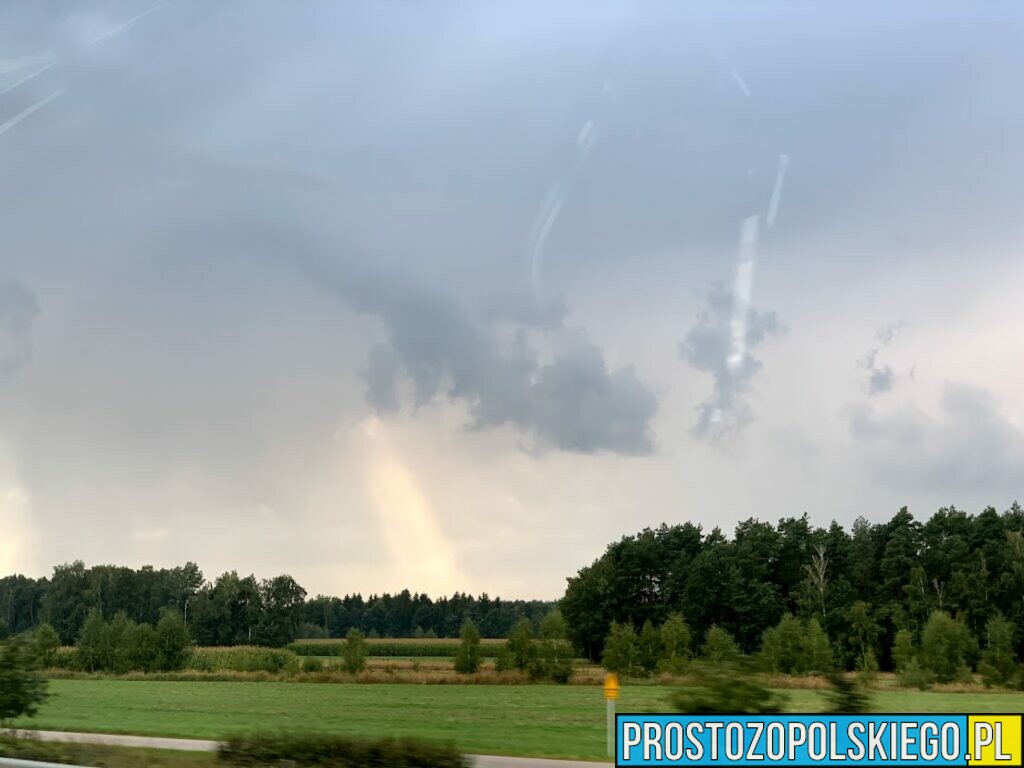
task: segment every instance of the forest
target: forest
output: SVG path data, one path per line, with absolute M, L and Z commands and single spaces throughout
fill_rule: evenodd
M 989 632 L 1009 630 L 1012 655 L 1020 659 L 1024 620 L 1024 512 L 1016 502 L 1002 514 L 991 507 L 974 516 L 952 507 L 941 509 L 921 523 L 904 507 L 887 522 L 873 523 L 859 517 L 848 531 L 834 521 L 826 528 L 812 526 L 807 516 L 784 518 L 774 525 L 751 518 L 739 523 L 730 539 L 717 527 L 708 532 L 691 522 L 645 530 L 610 544 L 604 554 L 570 578 L 560 606 L 576 646 L 591 659 L 601 659 L 610 629 L 639 631 L 648 623 L 657 628 L 676 615 L 684 619 L 697 647 L 713 628 L 732 637 L 744 654 L 759 651 L 765 639 L 815 624 L 825 632 L 837 665 L 853 669 L 870 657 L 883 671 L 900 667 L 900 645 L 912 645 L 952 619 L 951 632 L 965 648 L 959 655 L 968 663 L 990 644 Z
M 395 594 L 308 597 L 305 589 L 287 574 L 263 580 L 230 571 L 208 582 L 195 562 L 168 569 L 138 568 L 110 565 L 85 566 L 81 561 L 55 566 L 51 577 L 35 579 L 16 574 L 0 578 L 0 637 L 29 631 L 43 623 L 53 626 L 63 644 L 74 645 L 91 610 L 96 609 L 106 621 L 121 613 L 134 622 L 156 626 L 164 612 L 173 611 L 183 618 L 195 643 L 203 647 L 245 644 L 283 646 L 298 638 L 342 638 L 353 627 L 370 637 L 456 637 L 464 620 L 471 619 L 486 637 L 504 637 L 519 618 L 526 617 L 537 623 L 554 606 L 552 602 L 508 600 L 459 593 L 435 599 L 405 590 Z

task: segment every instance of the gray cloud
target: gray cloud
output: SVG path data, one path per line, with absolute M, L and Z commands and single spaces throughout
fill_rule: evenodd
M 874 336 L 879 345 L 871 349 L 857 363 L 868 372 L 867 391 L 869 396 L 875 396 L 891 391 L 898 377 L 892 367 L 884 363 L 879 363 L 878 356 L 883 349 L 891 345 L 898 331 L 906 324 L 902 321 L 895 321 L 880 328 Z
M 959 494 L 1001 495 L 1006 498 L 1020 498 L 1024 490 L 1024 433 L 1005 417 L 989 391 L 956 383 L 946 383 L 940 402 L 938 416 L 932 416 L 910 405 L 884 412 L 867 401 L 851 406 L 848 412 L 849 432 L 864 450 L 864 458 L 876 478 L 887 486 L 910 492 L 944 492 L 953 497 Z
M 25 362 L 31 354 L 32 342 L 32 329 L 39 312 L 39 304 L 35 293 L 19 282 L 8 279 L 0 281 L 0 374 L 10 373 Z
M 654 448 L 649 425 L 658 408 L 657 399 L 637 377 L 631 366 L 610 370 L 600 349 L 581 332 L 570 333 L 548 362 L 543 362 L 530 344 L 524 326 L 518 326 L 507 350 L 502 348 L 502 339 L 493 327 L 468 315 L 455 302 L 419 291 L 402 293 L 387 287 L 373 294 L 362 293 L 358 308 L 378 316 L 386 328 L 388 343 L 371 351 L 366 378 L 369 402 L 383 412 L 399 407 L 397 379 L 402 375 L 411 382 L 417 408 L 442 397 L 465 402 L 471 413 L 470 429 L 478 430 L 509 424 L 533 437 L 539 446 L 583 453 L 647 454 Z
M 708 292 L 707 305 L 679 347 L 680 357 L 699 370 L 711 373 L 713 380 L 712 394 L 698 406 L 698 419 L 693 431 L 697 437 L 716 443 L 735 437 L 754 417 L 743 395 L 748 389 L 753 378 L 761 367 L 761 362 L 751 353 L 766 337 L 780 333 L 784 330 L 773 311 L 760 312 L 750 308 L 748 312 L 743 355 L 738 363 L 730 364 L 729 359 L 732 352 L 732 334 L 731 323 L 735 298 L 732 292 L 721 283 L 715 283 Z

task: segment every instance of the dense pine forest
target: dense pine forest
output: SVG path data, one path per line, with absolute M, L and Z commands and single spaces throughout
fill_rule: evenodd
M 639 630 L 649 621 L 656 628 L 676 613 L 684 619 L 697 647 L 713 626 L 730 634 L 745 653 L 757 651 L 771 628 L 799 627 L 799 622 L 786 623 L 790 616 L 806 625 L 812 620 L 826 632 L 836 663 L 851 669 L 870 657 L 883 669 L 899 668 L 900 645 L 918 643 L 927 624 L 940 627 L 952 619 L 965 647 L 956 655 L 969 665 L 991 644 L 993 627 L 1002 633 L 1008 628 L 1014 655 L 1020 659 L 1024 637 L 1024 510 L 1017 503 L 1001 514 L 991 507 L 974 516 L 951 507 L 941 509 L 925 522 L 917 521 L 905 507 L 884 524 L 859 518 L 848 531 L 834 521 L 828 528 L 813 527 L 806 516 L 782 519 L 774 525 L 751 518 L 738 524 L 731 539 L 716 527 L 708 533 L 693 523 L 649 529 L 611 544 L 600 558 L 571 578 L 560 605 L 578 649 L 593 659 L 601 658 L 612 622 Z

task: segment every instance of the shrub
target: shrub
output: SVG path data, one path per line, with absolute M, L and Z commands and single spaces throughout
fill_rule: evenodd
M 154 671 L 157 667 L 157 632 L 150 624 L 139 624 L 132 622 L 126 629 L 121 641 L 121 647 L 116 655 L 123 669 L 118 671 L 138 670 L 148 672 Z
M 184 669 L 189 658 L 191 639 L 181 615 L 174 611 L 164 611 L 155 629 L 156 649 L 155 668 L 164 671 L 174 671 Z
M 766 630 L 762 635 L 761 654 L 765 666 L 768 670 L 785 674 L 790 674 L 797 670 L 800 660 L 800 649 L 802 630 L 799 621 L 790 614 L 786 614 L 777 625 Z
M 31 649 L 23 638 L 15 637 L 6 641 L 0 648 L 0 727 L 6 726 L 7 721 L 23 716 L 32 717 L 47 695 L 47 683 L 33 671 L 34 661 Z
M 916 659 L 917 655 L 917 650 L 914 644 L 913 635 L 909 629 L 899 629 L 896 634 L 893 641 L 892 654 L 895 670 L 898 674 L 904 672 L 910 663 Z
M 785 615 L 776 626 L 765 631 L 763 635 L 761 657 L 768 669 L 785 674 L 806 674 L 816 672 L 825 672 L 832 668 L 832 650 L 827 636 L 815 618 L 802 622 L 790 615 Z
M 950 682 L 963 676 L 963 670 L 975 647 L 975 642 L 964 624 L 955 620 L 943 611 L 933 611 L 922 631 L 919 661 L 922 667 L 933 675 L 938 682 Z
M 645 673 L 650 674 L 656 669 L 659 661 L 663 655 L 663 643 L 660 631 L 655 627 L 649 618 L 644 624 L 638 636 L 638 642 L 639 662 Z
M 602 664 L 606 670 L 624 675 L 639 675 L 643 673 L 643 669 L 640 665 L 639 641 L 635 630 L 631 624 L 613 621 L 605 643 Z
M 738 662 L 742 655 L 740 648 L 730 633 L 726 630 L 716 625 L 712 625 L 707 632 L 704 643 L 701 649 L 701 657 L 706 661 L 712 663 L 730 664 Z
M 77 650 L 77 665 L 80 669 L 92 672 L 107 669 L 110 657 L 106 627 L 101 614 L 98 609 L 92 609 L 88 614 L 80 630 L 76 646 Z
M 529 666 L 533 650 L 533 631 L 531 622 L 525 618 L 521 618 L 515 623 L 510 632 L 508 642 L 508 648 L 513 658 L 514 666 L 519 669 L 525 669 Z
M 1014 624 L 999 615 L 995 615 L 986 623 L 986 648 L 982 654 L 979 670 L 986 686 L 999 685 L 1008 685 L 1013 679 L 1016 669 L 1013 638 Z
M 316 657 L 306 657 L 302 659 L 301 668 L 302 672 L 309 673 L 314 673 L 323 671 L 324 667 L 322 660 Z
M 828 637 L 816 619 L 812 618 L 806 622 L 799 647 L 799 657 L 798 670 L 803 673 L 826 673 L 832 669 L 832 649 Z
M 761 685 L 742 672 L 736 665 L 722 662 L 711 664 L 698 662 L 693 665 L 692 670 L 695 686 L 675 691 L 670 698 L 671 707 L 682 713 L 703 714 L 766 714 L 782 712 L 786 701 L 785 697 Z
M 661 628 L 661 638 L 663 649 L 663 656 L 659 664 L 660 669 L 667 672 L 678 674 L 685 670 L 690 658 L 692 638 L 689 628 L 681 614 L 676 613 L 669 616 Z
M 299 768 L 314 766 L 318 768 L 364 768 L 371 765 L 380 768 L 468 768 L 469 762 L 452 746 L 405 739 L 368 740 L 319 734 L 282 734 L 272 735 L 232 736 L 218 750 L 218 760 L 229 765 L 245 768 L 287 764 Z
M 544 639 L 536 642 L 534 650 L 528 669 L 531 680 L 549 680 L 557 683 L 564 684 L 568 682 L 573 672 L 574 651 L 570 643 L 563 639 Z
M 506 642 L 499 650 L 495 658 L 495 670 L 499 672 L 504 672 L 509 671 L 515 668 L 515 659 Z
M 912 657 L 909 661 L 904 664 L 901 670 L 897 672 L 897 680 L 899 684 L 908 687 L 915 687 L 921 690 L 928 690 L 934 681 L 934 675 L 928 670 L 923 667 L 917 657 Z
M 480 636 L 475 624 L 467 618 L 463 623 L 460 632 L 460 644 L 454 662 L 455 671 L 464 674 L 470 674 L 476 672 L 479 668 L 481 663 Z
M 54 655 L 53 667 L 57 669 L 73 669 L 77 668 L 78 662 L 78 657 L 77 650 L 73 647 L 66 647 L 62 646 L 57 649 Z
M 342 666 L 344 670 L 352 674 L 358 673 L 365 667 L 366 659 L 366 642 L 362 633 L 357 629 L 353 628 L 348 631 L 342 653 L 343 661 Z
M 54 666 L 58 649 L 60 645 L 59 637 L 52 625 L 44 622 L 38 626 L 32 634 L 31 641 L 31 651 L 37 665 L 42 668 L 49 668 Z

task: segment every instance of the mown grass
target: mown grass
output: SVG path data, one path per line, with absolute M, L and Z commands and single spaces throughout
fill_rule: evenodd
M 211 682 L 207 683 L 107 680 L 52 680 L 52 695 L 35 719 L 19 721 L 17 727 L 218 739 L 230 734 L 258 731 L 310 731 L 366 737 L 404 736 L 455 742 L 465 752 L 591 759 L 605 758 L 605 707 L 600 688 L 588 686 L 520 686 L 372 685 Z M 1024 693 L 942 693 L 911 691 L 883 691 L 873 694 L 873 710 L 880 712 L 995 712 L 1024 711 Z M 670 688 L 657 685 L 625 685 L 619 703 L 619 712 L 665 711 Z M 792 712 L 820 711 L 824 702 L 817 690 L 787 690 Z

